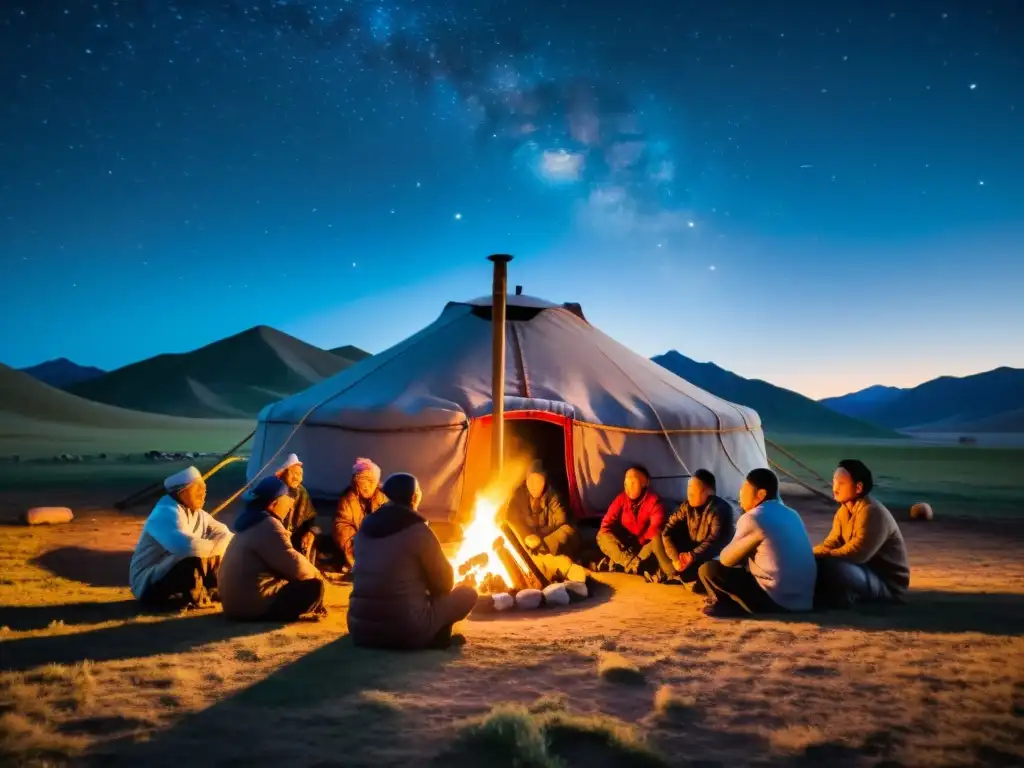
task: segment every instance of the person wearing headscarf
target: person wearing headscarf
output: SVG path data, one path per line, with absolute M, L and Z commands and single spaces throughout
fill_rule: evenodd
M 735 531 L 735 523 L 732 509 L 728 502 L 716 495 L 716 478 L 708 469 L 697 469 L 689 480 L 687 488 L 687 498 L 667 520 L 661 533 L 665 552 L 674 569 L 665 575 L 671 580 L 693 585 L 694 591 L 699 594 L 704 592 L 702 583 L 697 576 L 698 570 L 703 563 L 715 558 L 732 538 Z
M 304 555 L 295 549 L 283 522 L 294 512 L 295 499 L 286 483 L 276 475 L 262 479 L 256 486 L 244 510 L 235 521 L 235 534 L 224 555 L 219 578 L 221 598 L 225 614 L 231 619 L 292 622 L 304 615 L 327 615 L 323 604 L 325 589 L 320 573 Z
M 275 473 L 286 485 L 291 496 L 294 500 L 294 507 L 290 514 L 282 520 L 285 530 L 289 533 L 293 547 L 302 554 L 311 562 L 315 562 L 316 537 L 322 532 L 316 524 L 316 511 L 309 494 L 303 484 L 303 465 L 296 454 L 292 453 L 284 461 Z
M 354 644 L 363 647 L 405 649 L 443 648 L 451 644 L 453 625 L 470 614 L 478 599 L 475 589 L 466 585 L 455 586 L 453 569 L 435 535 L 418 511 L 423 491 L 414 475 L 399 473 L 390 475 L 382 487 L 389 501 L 376 512 L 366 517 L 354 539 L 355 563 L 353 570 L 353 585 L 348 608 L 348 628 Z
M 343 555 L 349 568 L 354 566 L 355 558 L 353 540 L 367 516 L 373 514 L 387 502 L 387 498 L 380 488 L 381 468 L 371 460 L 366 458 L 358 458 L 353 466 L 351 483 L 340 497 L 333 523 L 332 539 L 335 547 Z
M 530 468 L 523 485 L 514 493 L 507 510 L 506 520 L 524 545 L 532 552 L 556 556 L 563 555 L 574 559 L 579 553 L 579 536 L 574 527 L 570 524 L 564 501 L 548 481 L 548 477 L 541 462 L 536 460 Z
M 884 505 L 871 496 L 874 485 L 872 471 L 862 462 L 855 459 L 846 459 L 839 462 L 833 476 L 833 496 L 840 505 L 835 515 L 830 533 L 814 550 L 818 566 L 818 584 L 816 598 L 821 607 L 846 607 L 857 602 L 904 602 L 909 588 L 910 568 L 906 546 L 899 527 L 891 513 Z
M 662 500 L 650 486 L 650 476 L 648 470 L 640 465 L 635 465 L 625 472 L 623 483 L 624 490 L 612 501 L 601 522 L 597 538 L 598 547 L 605 556 L 598 569 L 644 575 L 650 577 L 659 572 L 667 573 L 673 570 L 664 549 L 661 534 L 665 516 L 665 512 Z
M 218 598 L 217 590 L 218 572 L 222 556 L 232 537 L 230 530 L 203 509 L 207 493 L 206 484 L 201 474 L 193 465 L 166 478 L 163 485 L 166 492 L 157 502 L 144 525 L 131 559 L 129 577 L 131 592 L 138 601 L 153 607 L 205 607 Z

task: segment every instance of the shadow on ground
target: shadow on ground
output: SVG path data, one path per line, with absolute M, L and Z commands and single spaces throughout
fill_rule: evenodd
M 96 587 L 122 587 L 127 585 L 132 551 L 97 550 L 76 546 L 67 546 L 51 550 L 33 559 L 29 563 L 45 570 L 58 577 Z
M 401 711 L 395 690 L 413 690 L 422 683 L 422 674 L 434 676 L 460 657 L 460 649 L 407 653 L 370 650 L 356 647 L 346 635 L 300 658 L 240 692 L 199 713 L 187 716 L 142 744 L 128 738 L 110 743 L 91 757 L 90 765 L 165 766 L 179 767 L 183 755 L 202 755 L 204 764 L 231 765 L 295 765 L 343 766 L 394 764 L 401 733 L 394 722 Z
M 934 590 L 911 591 L 908 604 L 895 606 L 862 606 L 849 611 L 833 611 L 805 614 L 757 617 L 764 620 L 812 623 L 831 628 L 850 628 L 865 631 L 904 631 L 942 634 L 977 633 L 998 636 L 1016 636 L 1024 634 L 1024 595 L 1008 593 L 955 592 Z
M 10 640 L 2 644 L 3 666 L 5 670 L 23 670 L 50 663 L 72 664 L 87 660 L 99 662 L 187 652 L 204 644 L 242 636 L 262 633 L 278 625 L 259 623 L 252 624 L 228 622 L 219 610 L 206 613 L 174 615 L 163 621 L 130 623 L 96 630 Z M 58 606 L 62 609 L 70 606 Z
M 66 625 L 95 624 L 118 620 L 127 620 L 147 613 L 138 602 L 132 599 L 110 602 L 87 602 L 56 605 L 28 606 L 0 606 L 0 626 L 5 626 L 16 631 L 26 631 L 44 629 L 54 622 L 61 622 Z

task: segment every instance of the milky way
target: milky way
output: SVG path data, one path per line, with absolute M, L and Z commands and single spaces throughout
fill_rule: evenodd
M 1024 101 L 1020 3 L 890 3 L 730 0 L 719 3 L 682 1 L 425 0 L 328 2 L 280 0 L 128 0 L 87 3 L 13 1 L 0 5 L 0 255 L 14 289 L 0 307 L 0 327 L 32 326 L 32 336 L 6 335 L 0 360 L 27 365 L 60 354 L 108 367 L 160 351 L 187 349 L 260 322 L 379 350 L 432 317 L 441 301 L 476 292 L 481 256 L 499 249 L 516 254 L 516 273 L 541 296 L 589 302 L 588 316 L 628 343 L 655 353 L 673 346 L 760 375 L 762 366 L 814 365 L 833 344 L 843 313 L 834 310 L 855 295 L 863 346 L 911 345 L 943 374 L 939 359 L 954 338 L 987 339 L 957 356 L 961 362 L 1005 338 L 989 328 L 1017 311 L 1009 286 L 1024 276 L 1019 258 L 1024 197 Z M 903 311 L 909 294 L 948 309 L 935 321 Z M 117 342 L 95 345 L 110 328 L 129 329 Z M 786 338 L 785 353 L 749 337 Z M 154 285 L 175 309 L 154 308 Z

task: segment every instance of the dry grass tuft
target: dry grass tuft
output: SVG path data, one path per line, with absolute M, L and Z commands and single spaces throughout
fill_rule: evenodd
M 654 699 L 654 709 L 657 714 L 663 717 L 677 716 L 691 712 L 696 704 L 696 697 L 679 693 L 669 685 L 662 685 L 657 689 Z
M 552 698 L 543 698 L 529 708 L 506 704 L 495 706 L 486 716 L 470 721 L 459 734 L 454 744 L 442 757 L 441 764 L 512 766 L 527 768 L 566 768 L 570 766 L 592 764 L 637 766 L 641 768 L 662 768 L 667 765 L 664 759 L 648 745 L 636 728 L 621 720 L 603 715 L 574 715 L 555 705 Z
M 777 751 L 790 754 L 797 754 L 805 752 L 808 748 L 819 746 L 828 742 L 828 737 L 819 729 L 813 726 L 799 725 L 793 725 L 781 728 L 772 732 L 769 736 L 770 745 Z
M 81 753 L 88 746 L 88 738 L 65 735 L 55 730 L 49 723 L 19 712 L 8 712 L 0 716 L 0 762 L 11 765 L 40 766 L 52 765 L 56 762 L 63 762 Z M 6 759 L 10 759 L 11 763 L 6 763 Z
M 609 682 L 624 684 L 638 685 L 645 683 L 645 675 L 638 665 L 631 661 L 621 654 L 616 652 L 608 652 L 600 655 L 598 659 L 598 674 L 600 678 Z
M 361 702 L 365 708 L 387 713 L 395 713 L 400 712 L 403 708 L 402 699 L 397 695 L 390 692 L 379 690 L 362 690 L 359 695 Z

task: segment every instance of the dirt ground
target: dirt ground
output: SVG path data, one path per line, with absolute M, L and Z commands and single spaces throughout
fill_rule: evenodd
M 648 584 L 630 576 L 602 577 L 606 585 L 590 601 L 558 611 L 472 618 L 461 626 L 467 644 L 447 651 L 402 654 L 357 650 L 345 635 L 346 587 L 330 586 L 328 620 L 291 626 L 230 624 L 216 611 L 160 616 L 140 615 L 124 583 L 141 520 L 96 512 L 63 528 L 0 527 L 0 763 L 14 765 L 237 765 L 378 766 L 447 765 L 529 766 L 740 765 L 1024 765 L 1024 561 L 1014 528 L 953 523 L 903 524 L 914 568 L 911 605 L 766 620 L 709 620 L 698 613 L 703 602 L 683 588 Z M 786 496 L 803 514 L 815 541 L 827 530 L 831 510 L 807 499 Z

